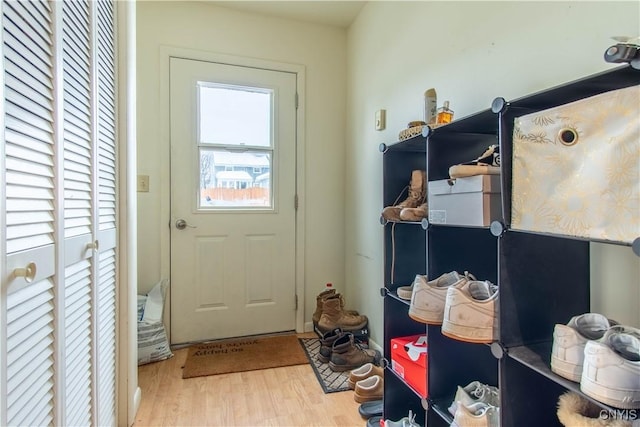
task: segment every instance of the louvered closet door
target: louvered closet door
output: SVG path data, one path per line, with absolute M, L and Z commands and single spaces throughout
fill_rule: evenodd
M 0 375 L 1 386 L 0 425 L 32 426 L 53 425 L 79 426 L 116 424 L 116 163 L 117 159 L 115 122 L 116 92 L 114 33 L 114 4 L 109 1 L 74 1 L 59 2 L 3 2 L 4 101 L 6 191 L 5 218 L 7 233 L 4 239 L 7 272 L 22 267 L 27 273 L 36 272 L 33 278 L 9 277 L 2 296 L 2 316 L 6 318 L 2 347 L 6 352 Z
M 51 425 L 56 420 L 54 407 L 56 360 L 54 340 L 55 336 L 55 210 L 56 180 L 54 126 L 53 29 L 51 5 L 39 2 L 3 2 L 3 52 L 5 69 L 4 76 L 4 128 L 6 191 L 5 209 L 6 235 L 2 243 L 5 247 L 7 273 L 33 262 L 37 267 L 34 275 L 29 275 L 29 282 L 18 276 L 2 287 L 3 295 L 2 325 L 6 325 L 3 335 L 2 392 L 2 401 L 0 425 L 19 426 Z

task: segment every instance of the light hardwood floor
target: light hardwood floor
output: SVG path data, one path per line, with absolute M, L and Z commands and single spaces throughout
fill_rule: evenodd
M 135 420 L 134 427 L 151 426 L 352 426 L 363 427 L 366 423 L 358 413 L 359 404 L 353 400 L 353 391 L 324 394 L 310 365 L 303 365 L 187 379 L 182 379 L 182 372 L 188 349 L 175 350 L 173 358 L 139 367 L 139 383 L 142 393 L 141 404 Z M 314 334 L 304 334 L 300 337 L 314 337 Z

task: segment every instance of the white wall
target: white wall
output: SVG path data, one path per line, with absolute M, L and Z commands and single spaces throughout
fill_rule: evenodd
M 640 29 L 640 2 L 392 2 L 368 2 L 348 32 L 348 78 L 346 172 L 346 262 L 347 300 L 358 304 L 354 307 L 369 316 L 372 339 L 382 344 L 382 299 L 377 291 L 383 284 L 383 230 L 378 220 L 382 205 L 382 157 L 377 148 L 380 142 L 397 142 L 398 133 L 409 121 L 422 119 L 423 93 L 427 88 L 436 87 L 439 103 L 449 100 L 457 118 L 488 108 L 496 96 L 512 99 L 613 67 L 602 59 L 605 49 L 614 43 L 609 37 L 617 35 L 637 36 Z M 640 326 L 640 259 L 634 256 L 629 248 L 592 244 L 592 308 L 624 323 Z M 387 130 L 374 131 L 374 114 L 377 109 L 387 109 Z
M 310 321 L 315 304 L 315 296 L 327 282 L 333 282 L 340 291 L 344 285 L 344 155 L 346 84 L 346 30 L 327 26 L 314 25 L 244 13 L 202 2 L 137 2 L 138 104 L 138 174 L 150 175 L 150 192 L 138 194 L 138 266 L 139 292 L 145 293 L 162 277 L 169 277 L 168 223 L 169 219 L 169 154 L 168 138 L 162 134 L 162 115 L 167 113 L 161 111 L 160 46 L 169 46 L 302 65 L 306 68 L 306 99 L 301 100 L 306 110 L 305 135 L 306 158 L 303 206 L 306 226 L 306 238 L 304 245 L 306 295 L 305 320 Z

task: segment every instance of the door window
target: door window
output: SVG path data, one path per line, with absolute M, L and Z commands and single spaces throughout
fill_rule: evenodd
M 198 210 L 231 209 L 273 209 L 272 165 L 274 154 L 274 132 L 273 120 L 274 90 L 266 88 L 227 85 L 211 82 L 198 82 L 197 88 L 198 96 L 198 121 L 199 187 Z

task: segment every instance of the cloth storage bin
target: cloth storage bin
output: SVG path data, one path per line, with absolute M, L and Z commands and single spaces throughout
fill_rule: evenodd
M 400 337 L 391 339 L 391 366 L 393 370 L 423 398 L 428 397 L 427 386 L 427 347 L 425 335 L 416 335 L 412 336 Z
M 434 181 L 428 182 L 428 196 L 429 222 L 433 224 L 446 224 L 466 226 L 489 226 L 492 221 L 501 219 L 501 188 L 500 175 L 478 175 L 469 177 Z
M 556 107 L 516 118 L 514 124 L 511 229 L 570 236 L 598 240 L 631 243 L 640 236 L 640 85 L 608 92 Z

